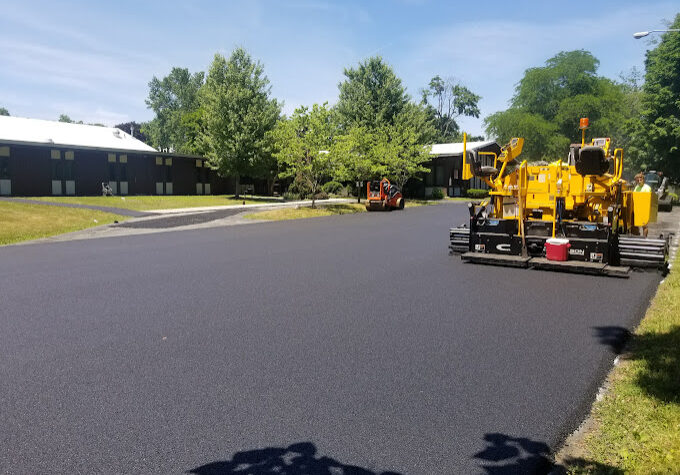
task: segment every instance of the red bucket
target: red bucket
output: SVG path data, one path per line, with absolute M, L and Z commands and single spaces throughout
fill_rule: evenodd
M 548 260 L 559 261 L 566 261 L 568 258 L 568 251 L 570 247 L 569 239 L 551 238 L 545 241 L 546 257 Z

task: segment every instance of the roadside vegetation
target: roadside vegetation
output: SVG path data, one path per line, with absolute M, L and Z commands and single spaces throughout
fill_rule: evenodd
M 0 245 L 5 245 L 22 241 L 47 237 L 55 235 L 84 229 L 127 219 L 126 217 L 104 212 L 85 209 L 50 206 L 36 204 L 14 203 L 0 201 Z
M 341 204 L 332 204 L 314 207 L 305 206 L 274 209 L 245 214 L 244 218 L 255 220 L 263 220 L 276 221 L 338 215 L 350 214 L 367 212 L 364 203 L 345 203 Z M 406 208 L 439 204 L 447 200 L 406 200 Z
M 43 201 L 111 207 L 142 211 L 158 209 L 190 208 L 195 207 L 236 205 L 249 204 L 257 204 L 282 201 L 272 197 L 252 197 L 248 199 L 243 196 L 237 199 L 232 195 L 191 195 L 151 196 L 112 196 L 68 197 L 35 197 L 26 199 Z
M 661 285 L 646 315 L 632 337 L 628 352 L 622 355 L 620 364 L 614 369 L 610 377 L 610 388 L 605 397 L 594 405 L 592 416 L 595 422 L 593 430 L 585 435 L 578 459 L 565 462 L 568 473 L 678 473 L 680 465 L 680 270 L 680 258 L 676 258 L 672 272 Z

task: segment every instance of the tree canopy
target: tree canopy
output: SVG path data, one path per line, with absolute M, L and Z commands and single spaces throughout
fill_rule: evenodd
M 223 176 L 234 176 L 236 180 L 236 192 L 238 197 L 241 176 L 260 176 L 265 163 L 270 163 L 269 158 L 272 154 L 266 133 L 273 129 L 280 115 L 281 105 L 271 97 L 271 88 L 261 63 L 257 62 L 242 48 L 236 48 L 227 61 L 221 54 L 216 54 L 209 69 L 205 85 L 200 95 L 205 127 L 204 137 L 211 164 Z
M 391 67 L 379 56 L 375 56 L 359 63 L 358 67 L 344 69 L 345 80 L 339 84 L 339 99 L 336 107 L 343 127 L 359 126 L 374 128 L 387 124 L 393 124 L 395 118 L 409 100 L 405 89 Z
M 589 52 L 582 50 L 566 52 L 561 52 L 546 61 L 545 66 L 528 69 L 517 85 L 509 109 L 489 115 L 484 121 L 488 134 L 505 144 L 512 136 L 521 136 L 525 138 L 524 156 L 530 159 L 554 159 L 566 155 L 569 143 L 580 141 L 579 118 L 588 116 L 591 125 L 589 136 L 609 136 L 617 143 L 625 142 L 628 136 L 626 122 L 631 116 L 632 112 L 626 109 L 626 88 L 621 84 L 597 75 L 599 61 Z
M 145 125 L 143 133 L 150 138 L 152 145 L 160 149 L 168 148 L 183 153 L 197 153 L 201 151 L 197 142 L 201 127 L 195 127 L 193 121 L 196 117 L 196 112 L 199 107 L 199 93 L 204 81 L 204 72 L 198 72 L 193 74 L 186 68 L 174 67 L 166 77 L 159 79 L 155 75 L 149 83 L 149 92 L 146 102 L 147 106 L 154 111 L 156 115 L 154 119 Z
M 10 116 L 10 115 L 9 111 L 5 108 L 4 107 L 0 107 L 0 116 Z
M 279 175 L 283 178 L 296 177 L 304 181 L 311 192 L 312 198 L 312 208 L 315 208 L 315 198 L 324 181 L 332 177 L 336 170 L 333 149 L 334 140 L 338 132 L 338 125 L 331 110 L 325 102 L 323 105 L 314 104 L 311 109 L 303 106 L 295 110 L 289 119 L 280 121 L 272 133 L 275 145 L 274 155 L 278 161 L 280 170 Z
M 461 116 L 465 116 L 478 118 L 480 114 L 478 103 L 481 97 L 473 93 L 466 87 L 450 78 L 444 80 L 438 75 L 432 78 L 427 88 L 421 91 L 422 101 L 431 117 L 437 132 L 435 141 L 445 143 L 459 140 L 461 134 L 456 119 Z
M 680 179 L 680 32 L 669 32 L 662 35 L 660 42 L 656 48 L 647 52 L 645 64 L 646 68 L 645 82 L 643 87 L 642 112 L 642 124 L 638 124 L 640 133 L 638 143 L 643 150 L 646 145 L 652 149 L 653 153 L 646 156 L 646 166 L 655 168 L 663 172 L 676 180 Z M 680 29 L 680 13 L 675 18 L 669 29 Z

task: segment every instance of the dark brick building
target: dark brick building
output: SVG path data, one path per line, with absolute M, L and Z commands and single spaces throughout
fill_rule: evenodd
M 113 128 L 12 117 L 0 116 L 0 195 L 24 196 L 75 195 L 96 195 L 102 193 L 102 183 L 108 183 L 116 195 L 204 194 L 225 194 L 234 192 L 234 181 L 228 178 L 219 177 L 216 172 L 208 168 L 204 157 L 159 152 L 123 131 Z

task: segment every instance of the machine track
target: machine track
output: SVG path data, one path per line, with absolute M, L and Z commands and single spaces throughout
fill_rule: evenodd
M 657 268 L 661 269 L 666 268 L 670 245 L 670 236 L 657 238 L 658 239 L 632 236 L 619 236 L 618 249 L 621 265 L 642 268 Z

